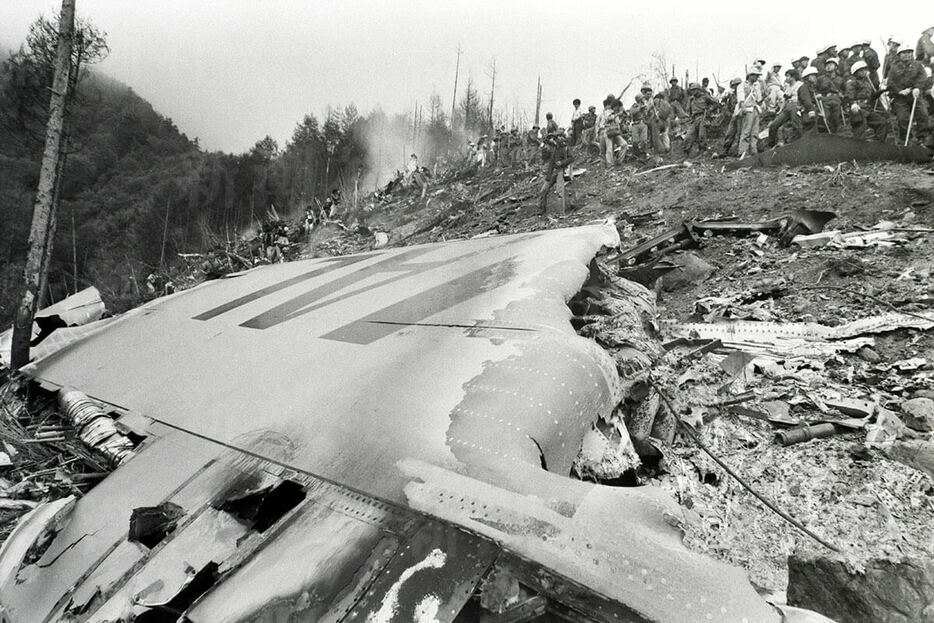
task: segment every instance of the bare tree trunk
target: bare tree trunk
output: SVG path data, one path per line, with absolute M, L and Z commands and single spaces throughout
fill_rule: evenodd
M 29 248 L 24 269 L 24 291 L 15 319 L 11 349 L 11 368 L 17 369 L 28 363 L 32 327 L 40 293 L 40 282 L 43 264 L 47 266 L 53 240 L 50 234 L 54 234 L 54 196 L 60 161 L 65 113 L 69 92 L 75 9 L 75 0 L 62 0 L 55 68 L 49 110 L 50 111 L 29 240 Z
M 164 222 L 164 227 L 163 231 L 159 265 L 161 270 L 165 270 L 165 253 L 170 209 L 170 202 L 167 197 L 166 204 L 166 210 Z
M 459 64 L 462 53 L 462 49 L 458 43 L 457 54 L 453 94 L 452 99 L 451 126 L 452 133 L 454 130 L 454 124 L 456 104 L 456 98 L 458 81 L 459 71 Z
M 489 117 L 489 125 L 491 132 L 495 129 L 494 126 L 493 114 L 494 106 L 495 84 L 496 78 L 496 61 L 494 57 L 491 62 L 491 90 L 490 94 Z

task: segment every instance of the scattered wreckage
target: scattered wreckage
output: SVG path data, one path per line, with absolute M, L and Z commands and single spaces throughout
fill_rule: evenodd
M 650 292 L 602 270 L 595 257 L 621 242 L 613 223 L 560 230 L 399 248 L 269 266 L 221 278 L 154 301 L 128 313 L 70 329 L 72 342 L 39 354 L 23 371 L 45 388 L 59 391 L 63 406 L 86 425 L 106 416 L 123 440 L 116 470 L 81 499 L 67 498 L 39 506 L 23 518 L 0 552 L 0 608 L 4 621 L 409 621 L 528 621 L 546 612 L 567 620 L 670 622 L 707 620 L 742 623 L 827 620 L 810 612 L 782 611 L 762 600 L 739 569 L 687 550 L 674 524 L 679 509 L 667 495 L 656 489 L 611 487 L 568 478 L 583 447 L 601 446 L 590 434 L 626 400 L 653 357 L 638 346 L 649 341 L 654 310 Z M 581 334 L 603 322 L 620 336 L 613 355 Z M 611 300 L 582 297 L 578 292 L 601 279 L 614 281 L 620 294 Z

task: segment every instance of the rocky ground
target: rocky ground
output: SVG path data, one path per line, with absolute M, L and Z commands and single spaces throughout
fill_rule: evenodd
M 708 159 L 654 172 L 634 165 L 606 171 L 596 158 L 580 157 L 574 166 L 580 173 L 569 186 L 572 208 L 564 215 L 542 216 L 537 209 L 538 171 L 521 165 L 436 178 L 425 198 L 406 192 L 380 201 L 370 198 L 353 218 L 314 229 L 300 257 L 334 255 L 391 246 L 568 226 L 610 217 L 615 219 L 626 249 L 684 222 L 727 217 L 749 222 L 772 218 L 793 209 L 828 210 L 838 215 L 825 228 L 850 232 L 880 227 L 889 232 L 883 246 L 781 246 L 778 237 L 754 233 L 703 238 L 697 247 L 667 257 L 679 270 L 649 284 L 657 296 L 659 340 L 670 340 L 670 328 L 684 322 L 743 318 L 776 323 L 811 322 L 834 326 L 896 310 L 920 315 L 934 309 L 934 168 L 930 165 L 868 164 L 722 171 L 722 161 Z M 934 398 L 934 330 L 907 328 L 870 335 L 872 345 L 819 357 L 784 357 L 757 364 L 750 357 L 738 367 L 718 348 L 689 359 L 681 349 L 666 354 L 657 376 L 686 418 L 693 422 L 708 448 L 774 504 L 840 550 L 845 564 L 856 571 L 876 559 L 899 560 L 907 556 L 929 561 L 934 555 L 934 475 L 892 459 L 879 441 L 929 439 L 934 416 L 924 420 L 925 399 Z M 685 540 L 690 547 L 746 568 L 753 582 L 772 593 L 786 590 L 789 554 L 825 554 L 829 551 L 767 509 L 685 435 L 676 435 L 672 443 L 659 443 L 660 463 L 645 466 L 627 482 L 669 488 L 685 509 Z M 94 478 L 71 478 L 51 456 L 30 456 L 35 468 L 49 470 L 58 485 L 17 486 L 18 479 L 49 483 L 49 478 L 32 478 L 14 456 L 3 483 L 12 497 L 33 501 L 85 486 Z M 834 404 L 844 399 L 863 401 L 869 411 L 849 413 L 851 427 L 837 427 L 834 436 L 782 447 L 775 433 L 798 424 L 842 417 Z M 29 507 L 0 510 L 0 519 L 11 520 Z M 99 471 L 93 462 L 78 461 L 85 473 Z M 739 396 L 738 404 L 718 406 Z

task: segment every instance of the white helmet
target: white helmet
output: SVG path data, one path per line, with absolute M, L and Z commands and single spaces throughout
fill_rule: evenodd
M 816 67 L 812 66 L 808 66 L 802 73 L 802 78 L 804 78 L 811 75 L 818 75 L 819 73 Z
M 901 44 L 898 48 L 896 53 L 900 55 L 904 52 L 910 52 L 913 54 L 915 50 L 912 46 L 904 44 Z
M 825 64 L 829 63 L 833 63 L 839 66 L 839 59 L 834 57 L 830 57 L 825 60 Z
M 850 70 L 852 74 L 856 74 L 858 70 L 868 68 L 868 64 L 861 60 L 856 62 L 852 65 Z

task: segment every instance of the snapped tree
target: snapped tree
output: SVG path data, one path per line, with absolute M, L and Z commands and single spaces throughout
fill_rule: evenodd
M 55 193 L 59 174 L 66 106 L 70 94 L 72 65 L 71 61 L 75 12 L 75 0 L 63 0 L 59 22 L 59 32 L 45 141 L 29 239 L 29 246 L 24 269 L 23 294 L 15 316 L 11 348 L 11 368 L 18 369 L 28 362 L 33 322 L 40 294 L 41 276 L 51 251 L 55 220 Z

